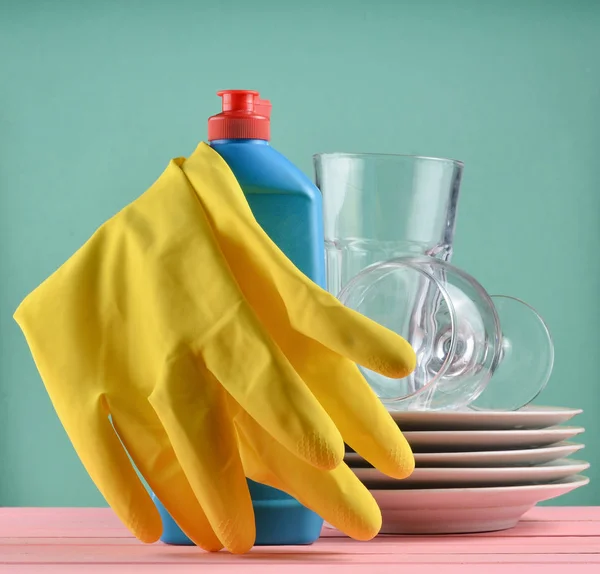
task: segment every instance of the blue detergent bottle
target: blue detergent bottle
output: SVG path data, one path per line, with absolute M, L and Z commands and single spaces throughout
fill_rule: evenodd
M 286 255 L 301 271 L 321 287 L 325 287 L 325 262 L 321 194 L 312 181 L 282 155 L 270 146 L 270 102 L 260 99 L 258 92 L 245 90 L 225 90 L 217 93 L 222 99 L 222 112 L 210 118 L 208 128 L 209 143 L 225 160 L 236 177 L 259 224 Z M 248 479 L 255 517 L 257 545 L 309 545 L 319 538 L 323 523 L 319 516 L 285 493 Z M 160 503 L 156 500 L 163 522 L 163 542 L 170 544 L 189 545 L 193 544 L 179 528 Z

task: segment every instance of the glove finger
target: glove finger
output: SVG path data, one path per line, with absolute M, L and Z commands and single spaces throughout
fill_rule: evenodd
M 141 400 L 134 405 L 122 404 L 114 398 L 110 404 L 113 423 L 120 438 L 139 471 L 157 497 L 177 524 L 196 545 L 208 551 L 219 551 L 223 546 L 213 531 L 211 526 L 187 479 L 160 421 L 150 405 L 145 400 Z M 161 523 L 158 537 L 162 531 Z M 156 513 L 157 509 L 151 501 Z
M 227 408 L 225 392 L 213 376 L 202 368 L 201 362 L 187 351 L 171 359 L 162 380 L 149 399 L 165 429 L 182 468 L 216 535 L 227 549 L 234 553 L 246 553 L 255 543 L 255 525 L 252 504 L 238 449 L 236 433 Z
M 246 414 L 242 414 L 236 421 L 239 425 L 242 457 L 247 475 L 252 479 L 287 492 L 305 506 L 318 514 L 325 520 L 349 536 L 358 540 L 369 540 L 378 534 L 381 527 L 381 512 L 372 496 L 344 462 L 332 470 L 322 470 L 308 465 L 272 439 Z
M 344 447 L 341 435 L 329 416 L 296 372 L 280 349 L 272 340 L 247 304 L 237 306 L 236 312 L 220 323 L 218 332 L 212 333 L 210 339 L 202 345 L 198 353 L 204 359 L 206 368 L 215 377 L 240 406 L 272 436 L 289 450 L 316 467 L 328 469 L 336 467 L 343 459 Z
M 92 411 L 82 408 L 66 408 L 65 403 L 56 403 L 55 408 L 75 450 L 91 478 L 109 505 L 127 528 L 142 542 L 151 543 L 158 540 L 162 532 L 162 522 L 157 509 L 135 471 L 127 454 L 108 417 L 108 409 L 102 397 Z
M 399 428 L 353 362 L 338 355 L 314 341 L 297 333 L 281 342 L 282 351 L 292 358 L 292 363 L 301 377 L 327 412 L 341 433 L 346 443 L 378 469 L 389 476 L 400 479 L 409 476 L 414 470 L 414 458 L 410 446 Z M 291 351 L 302 347 L 312 357 L 311 361 L 296 360 L 298 356 Z
M 109 419 L 109 410 L 104 393 L 96 389 L 89 393 L 88 385 L 92 377 L 98 377 L 98 364 L 91 374 L 84 366 L 88 358 L 86 346 L 102 345 L 100 338 L 94 341 L 92 324 L 87 316 L 79 318 L 80 324 L 70 316 L 67 303 L 85 299 L 87 292 L 78 284 L 70 290 L 62 290 L 62 296 L 56 296 L 45 302 L 42 287 L 30 294 L 15 313 L 14 317 L 25 335 L 36 365 L 58 416 L 74 448 L 90 477 L 115 513 L 130 531 L 143 542 L 152 543 L 159 539 L 162 532 L 162 524 L 159 512 L 139 478 Z M 67 332 L 71 329 L 74 334 L 72 340 L 81 343 L 76 351 L 69 345 L 63 345 L 61 337 L 57 335 L 62 327 Z M 90 335 L 89 342 L 76 336 L 85 332 Z M 57 280 L 58 274 L 47 280 L 47 284 Z
M 392 378 L 402 378 L 410 374 L 416 367 L 416 355 L 409 343 L 399 335 L 341 304 L 335 297 L 314 285 L 310 285 L 298 278 L 295 293 L 295 308 L 300 311 L 290 315 L 290 322 L 293 329 L 315 340 L 335 352 L 367 368 Z M 283 297 L 292 297 L 291 293 L 282 292 Z

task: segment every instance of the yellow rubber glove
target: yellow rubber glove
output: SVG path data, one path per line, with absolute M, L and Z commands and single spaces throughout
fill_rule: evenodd
M 381 362 L 384 341 L 379 331 L 373 332 L 371 323 L 357 332 L 356 316 L 325 291 L 319 289 L 291 263 L 258 225 L 231 170 L 212 148 L 202 142 L 193 155 L 183 163 L 183 170 L 198 195 L 221 248 L 244 294 L 259 318 L 299 375 L 324 407 L 349 445 L 383 472 L 395 478 L 406 478 L 414 468 L 413 457 L 398 428 L 367 384 L 353 361 L 391 375 L 389 367 Z M 370 539 L 379 532 L 381 517 L 373 499 L 344 463 L 333 472 L 323 473 L 281 448 L 246 415 L 236 418 L 247 447 L 253 444 L 254 448 L 243 449 L 244 466 L 248 477 L 287 492 L 318 513 L 333 525 L 359 539 Z M 414 367 L 414 354 L 405 341 L 394 336 L 397 353 L 406 360 L 410 372 Z M 306 488 L 306 484 L 323 484 L 322 489 Z M 395 373 L 399 378 L 407 373 Z
M 407 476 L 415 464 L 405 439 L 353 365 L 353 360 L 389 376 L 403 377 L 414 368 L 414 354 L 404 340 L 346 308 L 303 276 L 268 239 L 254 221 L 237 182 L 222 159 L 205 144 L 188 160 L 175 160 L 147 192 L 101 227 L 73 257 L 24 300 L 15 314 L 58 415 L 83 464 L 111 507 L 138 538 L 149 543 L 158 539 L 163 528 L 157 511 L 127 455 L 185 533 L 198 545 L 209 550 L 247 551 L 254 542 L 254 521 L 245 475 L 284 489 L 354 537 L 368 539 L 378 532 L 381 518 L 374 500 L 344 464 L 342 434 L 349 444 L 390 476 Z

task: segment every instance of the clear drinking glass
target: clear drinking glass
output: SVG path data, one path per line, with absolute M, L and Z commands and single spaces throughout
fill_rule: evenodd
M 512 297 L 491 297 L 473 277 L 450 264 L 463 163 L 454 160 L 401 155 L 332 153 L 314 155 L 316 182 L 323 195 L 327 278 L 327 289 L 345 304 L 402 335 L 413 347 L 417 355 L 417 368 L 413 374 L 401 380 L 392 380 L 361 367 L 363 374 L 387 408 L 427 410 L 482 408 L 516 409 L 530 402 L 544 387 L 553 369 L 553 344 L 544 320 L 530 306 Z
M 407 254 L 426 255 L 446 261 L 451 259 L 457 207 L 463 164 L 454 160 L 404 155 L 327 153 L 314 155 L 316 183 L 323 195 L 325 241 L 327 265 L 327 289 L 337 297 L 346 283 L 368 266 Z
M 533 400 L 545 386 L 552 371 L 554 348 L 548 328 L 538 313 L 530 306 L 515 298 L 503 296 L 490 296 L 472 276 L 442 260 L 423 256 L 405 256 L 369 266 L 347 283 L 338 296 L 342 303 L 403 336 L 411 344 L 417 356 L 417 369 L 405 379 L 390 379 L 363 367 L 359 367 L 372 388 L 390 410 L 425 410 L 460 409 L 465 407 L 510 410 L 521 408 Z

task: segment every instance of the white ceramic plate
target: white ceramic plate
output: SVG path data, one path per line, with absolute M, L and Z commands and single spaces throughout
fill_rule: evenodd
M 532 466 L 552 462 L 561 458 L 567 457 L 584 448 L 584 444 L 569 442 L 563 442 L 552 446 L 520 450 L 476 451 L 468 452 L 414 453 L 416 467 L 493 467 Z M 361 456 L 353 452 L 347 452 L 344 458 L 345 462 L 352 467 L 367 467 L 371 466 Z
M 582 476 L 576 476 L 551 484 L 520 486 L 440 489 L 371 490 L 382 511 L 383 523 L 381 534 L 437 534 L 470 533 L 503 530 L 515 526 L 524 513 L 539 502 L 555 498 L 587 484 L 589 479 Z
M 396 480 L 389 477 L 374 468 L 356 468 L 352 470 L 367 487 L 380 489 L 389 488 L 407 488 L 420 487 L 441 488 L 487 486 L 505 486 L 546 483 L 557 481 L 583 472 L 591 466 L 587 462 L 567 459 L 561 459 L 554 462 L 538 466 L 526 467 L 483 468 L 416 468 L 410 477 L 402 480 Z
M 581 413 L 582 409 L 573 409 L 558 407 L 548 407 L 528 406 L 516 411 L 482 411 L 475 410 L 434 412 L 426 411 L 394 412 L 390 413 L 402 430 L 499 430 L 540 429 L 561 424 Z
M 582 427 L 557 426 L 544 429 L 524 430 L 436 431 L 411 431 L 403 433 L 414 452 L 463 452 L 477 450 L 501 450 L 523 448 L 531 448 L 547 446 L 569 439 L 585 431 Z

